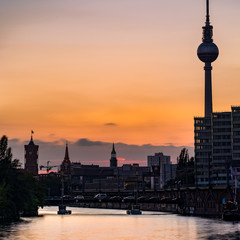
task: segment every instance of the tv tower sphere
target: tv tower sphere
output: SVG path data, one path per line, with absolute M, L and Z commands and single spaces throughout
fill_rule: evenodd
M 198 46 L 197 53 L 198 57 L 201 61 L 205 63 L 204 69 L 205 73 L 205 117 L 211 117 L 212 113 L 212 78 L 211 74 L 212 68 L 211 63 L 215 61 L 219 55 L 219 51 L 217 46 L 213 43 L 213 27 L 210 23 L 209 8 L 209 0 L 206 0 L 206 19 L 205 26 L 202 27 L 203 31 L 202 43 Z
M 217 45 L 212 42 L 204 42 L 200 44 L 197 50 L 197 54 L 199 59 L 203 62 L 205 63 L 209 63 L 214 62 L 217 58 L 219 54 L 219 51 Z
M 206 0 L 206 24 L 203 28 L 203 35 L 202 42 L 198 48 L 197 53 L 198 57 L 201 61 L 205 63 L 209 63 L 214 62 L 217 58 L 219 54 L 219 52 L 218 48 L 213 42 L 212 35 L 213 37 L 213 27 L 214 26 L 210 25 L 209 6 L 209 0 Z

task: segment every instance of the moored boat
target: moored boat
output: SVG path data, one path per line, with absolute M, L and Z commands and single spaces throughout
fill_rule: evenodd
M 129 210 L 127 210 L 127 214 L 132 215 L 141 215 L 142 213 L 140 209 L 140 205 L 136 204 L 138 205 L 132 205 L 131 209 Z
M 227 211 L 222 214 L 222 219 L 226 221 L 240 221 L 240 212 L 238 211 Z
M 57 213 L 60 215 L 67 215 L 71 214 L 71 210 L 66 210 L 66 205 L 61 204 L 60 206 L 59 204 L 59 209 Z
M 222 214 L 222 219 L 226 221 L 240 221 L 240 213 L 239 208 L 237 202 L 227 201 L 229 202 L 224 203 L 223 208 L 224 206 L 224 210 Z

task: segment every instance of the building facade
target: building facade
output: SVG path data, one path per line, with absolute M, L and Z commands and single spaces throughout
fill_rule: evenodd
M 176 164 L 172 164 L 170 158 L 171 160 L 170 156 L 166 156 L 161 152 L 159 153 L 155 153 L 155 155 L 153 156 L 148 156 L 147 158 L 148 162 L 148 166 L 151 170 L 153 176 L 151 178 L 151 188 L 156 190 L 157 189 L 161 189 L 166 185 L 169 180 L 174 179 L 175 179 L 176 175 Z
M 240 172 L 240 107 L 232 107 L 230 112 L 224 112 L 212 113 L 211 118 L 195 118 L 194 121 L 195 149 L 195 160 L 196 182 L 197 185 L 220 185 L 231 184 L 232 174 L 231 169 L 234 169 L 235 174 Z

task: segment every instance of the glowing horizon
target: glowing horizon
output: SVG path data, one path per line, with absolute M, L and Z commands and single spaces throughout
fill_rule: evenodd
M 0 105 L 1 116 L 0 123 L 1 134 L 7 135 L 10 139 L 17 138 L 23 141 L 28 140 L 32 128 L 35 132 L 36 138 L 45 141 L 56 141 L 60 139 L 75 141 L 80 138 L 110 142 L 123 142 L 129 144 L 141 144 L 188 146 L 193 146 L 193 116 L 203 116 L 204 102 L 204 77 L 203 64 L 197 59 L 196 50 L 201 41 L 202 28 L 205 20 L 205 3 L 200 1 L 193 3 L 189 0 L 165 2 L 153 1 L 123 1 L 109 0 L 87 2 L 83 1 L 72 1 L 71 4 L 61 0 L 44 1 L 38 2 L 27 0 L 20 3 L 16 0 L 10 3 L 5 0 L 0 11 L 3 17 L 1 23 L 2 33 L 1 37 L 0 70 L 1 81 L 0 94 L 1 98 Z M 214 42 L 218 45 L 220 52 L 219 58 L 213 65 L 213 111 L 230 111 L 231 105 L 239 105 L 240 45 L 239 47 L 240 35 L 237 31 L 240 19 L 238 12 L 240 4 L 237 0 L 227 1 L 211 1 L 211 22 L 214 27 Z

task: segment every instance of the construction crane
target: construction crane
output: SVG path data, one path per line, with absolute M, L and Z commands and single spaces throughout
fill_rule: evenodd
M 55 167 L 59 167 L 57 165 L 55 166 L 51 166 L 49 165 L 50 161 L 47 161 L 47 165 L 46 166 L 42 165 L 39 167 L 41 171 L 44 167 L 45 169 L 46 167 L 47 175 L 51 169 Z

